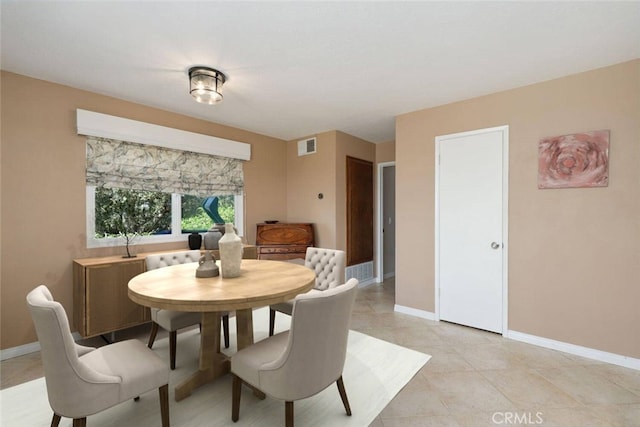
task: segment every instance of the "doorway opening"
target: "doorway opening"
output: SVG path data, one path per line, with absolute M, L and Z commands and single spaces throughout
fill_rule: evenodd
M 384 280 L 395 276 L 395 227 L 396 223 L 395 204 L 395 161 L 391 162 L 385 162 L 377 164 L 377 199 L 376 246 L 376 281 L 380 283 Z

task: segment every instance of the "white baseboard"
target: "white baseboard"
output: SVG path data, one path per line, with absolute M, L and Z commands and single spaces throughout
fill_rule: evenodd
M 636 370 L 640 370 L 640 359 L 625 356 L 572 344 L 537 336 L 516 331 L 508 330 L 504 336 L 507 338 L 583 357 Z M 0 350 L 0 360 L 5 360 L 39 351 L 40 347 L 39 341 L 27 344 L 2 350 Z M 394 307 L 395 312 L 406 314 L 429 320 L 435 320 L 435 313 L 395 304 Z M 376 282 L 372 279 L 361 283 L 360 282 L 359 287 L 365 287 Z M 81 337 L 76 331 L 73 335 L 75 341 L 81 340 Z
M 519 332 L 508 330 L 504 337 L 507 338 L 575 355 L 602 362 L 616 365 L 636 370 L 640 370 L 640 359 L 630 357 L 585 347 Z M 393 311 L 429 320 L 436 320 L 435 314 L 430 312 L 396 304 Z
M 515 340 L 575 355 L 636 370 L 640 370 L 640 359 L 625 356 L 594 349 L 572 344 L 514 331 L 508 330 L 505 337 Z
M 394 311 L 397 312 L 410 315 L 421 318 L 429 320 L 436 320 L 434 313 L 430 312 L 400 305 L 396 304 L 394 306 Z
M 363 288 L 373 284 L 379 283 L 381 282 L 376 281 L 375 277 L 361 281 L 359 281 L 358 288 Z
M 2 361 L 13 358 L 40 351 L 40 346 L 39 342 L 35 342 L 23 345 L 2 350 L 0 350 L 0 361 Z M 72 334 L 75 341 L 81 340 L 80 334 L 76 332 Z
M 2 350 L 0 350 L 0 360 L 4 361 L 5 360 L 24 355 L 40 351 L 40 346 L 39 342 L 35 342 L 23 345 Z

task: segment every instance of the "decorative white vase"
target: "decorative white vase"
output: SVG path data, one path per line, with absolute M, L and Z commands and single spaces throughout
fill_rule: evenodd
M 243 247 L 241 239 L 236 233 L 232 224 L 228 222 L 225 226 L 225 233 L 218 242 L 221 267 L 221 274 L 223 278 L 229 278 L 238 277 L 240 274 L 241 260 L 242 262 Z

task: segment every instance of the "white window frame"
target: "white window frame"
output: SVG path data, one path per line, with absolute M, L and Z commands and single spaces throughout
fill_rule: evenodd
M 131 246 L 146 244 L 178 242 L 186 242 L 188 239 L 188 233 L 183 233 L 181 226 L 181 213 L 182 215 L 181 196 L 178 194 L 172 194 L 172 217 L 171 234 L 149 235 L 136 236 L 129 244 Z M 95 191 L 96 187 L 87 185 L 86 188 L 86 218 L 87 248 L 112 247 L 123 246 L 127 245 L 123 237 L 107 237 L 99 239 L 95 238 Z M 234 225 L 237 230 L 239 236 L 243 236 L 244 212 L 244 199 L 243 195 L 234 195 L 234 213 L 235 211 Z

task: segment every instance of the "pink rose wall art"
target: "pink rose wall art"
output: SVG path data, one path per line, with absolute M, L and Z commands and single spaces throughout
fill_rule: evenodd
M 596 131 L 551 137 L 541 139 L 539 143 L 539 160 L 538 189 L 560 188 L 607 187 L 608 183 L 609 145 L 609 129 Z

